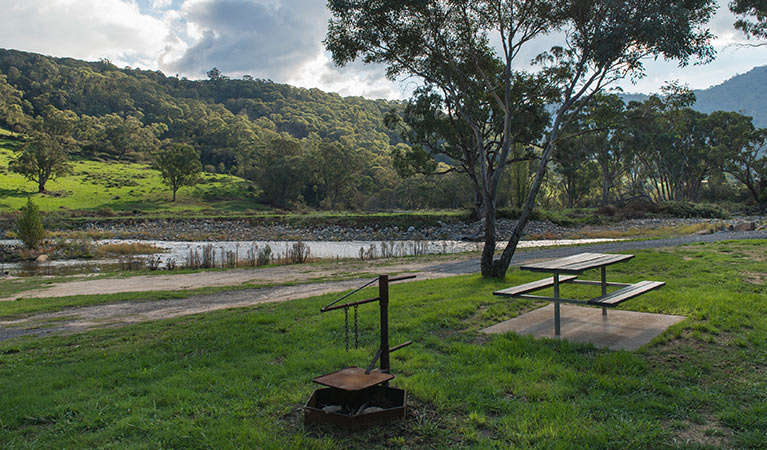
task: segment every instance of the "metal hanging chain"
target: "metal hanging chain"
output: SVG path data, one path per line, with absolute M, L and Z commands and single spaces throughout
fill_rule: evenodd
M 348 314 L 348 307 L 344 309 L 345 319 L 344 323 L 345 339 L 345 347 L 347 353 L 349 350 L 349 333 Z
M 354 305 L 354 345 L 355 349 L 359 348 L 358 324 L 358 305 Z

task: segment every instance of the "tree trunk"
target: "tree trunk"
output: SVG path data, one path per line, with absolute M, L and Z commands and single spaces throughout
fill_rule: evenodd
M 600 163 L 601 168 L 602 172 L 602 190 L 601 207 L 604 208 L 607 206 L 609 193 L 610 183 L 610 179 L 609 168 L 607 163 Z
M 484 278 L 490 277 L 499 278 L 498 276 L 492 274 L 493 272 L 492 268 L 494 264 L 493 259 L 496 243 L 496 206 L 494 202 L 486 198 L 483 206 L 484 214 L 484 244 L 481 259 L 481 272 Z
M 518 221 L 510 238 L 499 259 L 487 264 L 485 257 L 487 250 L 487 235 L 486 238 L 486 243 L 481 263 L 482 275 L 486 278 L 495 278 L 503 280 L 505 276 L 517 246 L 522 236 L 524 229 L 530 218 L 535 204 L 535 200 L 542 184 L 551 156 L 554 146 L 559 136 L 559 129 L 560 117 L 556 117 L 548 144 L 542 154 L 533 184 L 531 185 Z M 493 239 L 495 236 L 495 211 L 493 206 L 493 213 L 492 217 L 493 227 Z M 493 241 L 493 251 L 495 244 Z

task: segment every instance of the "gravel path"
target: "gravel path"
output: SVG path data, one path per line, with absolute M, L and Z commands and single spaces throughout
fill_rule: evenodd
M 635 250 L 677 246 L 695 243 L 717 242 L 728 240 L 759 239 L 767 239 L 767 231 L 731 232 L 727 231 L 704 235 L 692 235 L 672 238 L 631 241 L 627 242 L 623 241 L 575 246 L 571 247 L 559 247 L 516 252 L 512 259 L 511 266 L 518 266 L 532 260 L 564 257 L 584 252 L 591 252 L 606 253 Z M 480 260 L 472 259 L 440 265 L 434 268 L 441 272 L 456 274 L 476 273 L 480 271 Z
M 52 313 L 39 314 L 12 321 L 0 321 L 0 341 L 28 335 L 38 336 L 51 334 L 76 333 L 95 328 L 122 326 L 128 324 L 202 313 L 221 309 L 245 307 L 260 304 L 279 302 L 348 290 L 359 285 L 360 279 L 350 280 L 232 291 L 213 294 L 192 296 L 184 299 L 138 302 L 125 302 L 70 309 Z M 626 242 L 618 242 L 524 251 L 515 254 L 512 263 L 513 267 L 532 260 L 563 257 L 582 252 L 612 252 L 676 246 L 701 242 L 713 242 L 736 239 L 767 239 L 767 231 L 749 232 L 723 232 L 707 235 L 697 235 L 674 238 Z M 479 272 L 479 262 L 476 257 L 468 258 L 458 258 L 449 262 L 430 262 L 380 265 L 369 269 L 384 268 L 389 272 L 409 271 L 418 274 L 419 280 Z M 281 270 L 283 281 L 295 280 L 295 268 Z M 359 272 L 359 265 L 350 265 L 346 268 Z M 280 269 L 274 269 L 275 275 Z

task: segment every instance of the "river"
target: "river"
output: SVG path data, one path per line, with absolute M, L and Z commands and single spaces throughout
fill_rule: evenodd
M 153 245 L 164 250 L 154 255 L 161 269 L 170 263 L 178 267 L 199 266 L 205 257 L 208 266 L 250 266 L 266 248 L 270 249 L 270 262 L 279 262 L 304 257 L 311 259 L 372 259 L 430 254 L 449 254 L 481 250 L 483 244 L 479 242 L 437 240 L 383 241 L 162 241 L 158 240 L 109 239 L 94 241 L 95 245 L 118 243 L 139 243 Z M 130 267 L 144 266 L 150 255 L 140 255 L 130 258 L 53 260 L 45 262 L 0 263 L 0 272 L 18 276 L 79 274 Z M 564 239 L 560 240 L 539 240 L 521 241 L 517 248 L 529 248 L 585 244 L 617 241 L 614 239 Z M 18 240 L 0 240 L 0 245 L 20 245 Z M 497 245 L 500 250 L 506 243 L 502 242 Z

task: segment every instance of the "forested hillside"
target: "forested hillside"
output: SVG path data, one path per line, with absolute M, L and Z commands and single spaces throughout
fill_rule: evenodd
M 75 163 L 86 161 L 110 163 L 110 172 L 118 170 L 113 163 L 139 163 L 159 169 L 156 179 L 166 174 L 175 154 L 194 170 L 234 176 L 220 179 L 235 185 L 220 201 L 247 200 L 247 209 L 260 207 L 380 210 L 387 209 L 452 208 L 476 206 L 476 186 L 469 177 L 474 162 L 460 162 L 460 142 L 449 141 L 455 125 L 440 107 L 414 99 L 410 103 L 347 97 L 250 78 L 230 79 L 213 67 L 206 80 L 194 81 L 150 71 L 116 67 L 108 61 L 88 62 L 0 49 L 0 127 L 15 131 L 15 143 L 5 142 L 8 173 L 27 174 L 4 191 L 23 199 L 32 194 L 67 196 L 93 187 L 83 186 Z M 626 105 L 616 96 L 599 96 L 573 120 L 574 137 L 591 128 L 589 135 L 562 141 L 544 183 L 545 195 L 537 199 L 541 207 L 603 206 L 625 198 L 644 197 L 659 201 L 735 200 L 767 204 L 767 132 L 755 129 L 748 118 L 732 113 L 702 113 L 691 110 L 693 97 L 683 90 L 668 98 L 644 97 L 645 102 Z M 733 109 L 766 121 L 761 105 L 766 104 L 758 81 L 767 77 L 767 66 L 697 94 L 696 109 Z M 533 174 L 538 143 L 533 139 L 517 150 L 523 151 L 502 175 L 495 206 L 518 207 L 524 202 Z M 174 209 L 177 189 L 191 185 L 181 196 L 199 207 L 216 196 L 214 192 L 189 196 L 196 182 L 166 182 Z M 140 196 L 135 192 L 113 194 L 103 207 L 136 209 L 126 199 Z M 36 158 L 45 157 L 51 172 L 37 175 Z M 627 94 L 623 100 L 643 100 L 641 96 Z M 490 128 L 499 116 L 488 116 Z M 67 180 L 53 182 L 56 174 Z M 459 128 L 462 137 L 472 134 Z
M 357 145 L 380 154 L 398 138 L 384 126 L 382 118 L 387 111 L 399 105 L 395 102 L 349 97 L 345 98 L 315 89 L 303 89 L 259 79 L 231 80 L 215 71 L 211 73 L 211 79 L 202 82 L 166 76 L 160 72 L 118 68 L 106 61 L 89 62 L 0 49 L 0 73 L 6 76 L 4 83 L 19 91 L 21 112 L 29 118 L 50 115 L 50 107 L 73 113 L 77 116 L 104 117 L 115 114 L 125 118 L 136 117 L 142 125 L 163 124 L 168 128 L 161 137 L 194 139 L 203 149 L 203 163 L 216 164 L 222 162 L 229 168 L 236 164 L 236 147 L 256 138 L 283 131 L 298 139 L 313 137 Z M 13 117 L 7 125 L 14 126 L 23 121 L 24 117 Z M 6 87 L 1 89 L 5 96 L 14 94 Z M 241 121 L 243 117 L 249 118 L 248 125 Z
M 761 128 L 767 128 L 767 92 L 764 88 L 767 84 L 767 65 L 755 68 L 744 74 L 737 75 L 719 84 L 706 89 L 693 90 L 697 100 L 693 106 L 694 110 L 705 113 L 711 113 L 715 111 L 731 111 L 752 117 L 755 126 Z M 649 95 L 628 93 L 620 95 L 625 102 L 636 101 L 645 101 Z
M 57 137 L 72 155 L 79 158 L 138 162 L 151 161 L 153 154 L 169 142 L 189 143 L 198 151 L 205 171 L 236 175 L 254 182 L 263 202 L 280 207 L 300 205 L 336 207 L 349 206 L 365 208 L 434 206 L 423 195 L 416 199 L 406 193 L 415 189 L 428 194 L 430 188 L 439 189 L 434 182 L 423 180 L 403 180 L 396 175 L 391 158 L 391 149 L 400 143 L 398 134 L 384 126 L 384 114 L 402 106 L 401 102 L 340 96 L 315 89 L 304 89 L 253 78 L 230 79 L 213 68 L 207 80 L 195 81 L 165 75 L 159 72 L 117 67 L 105 60 L 92 62 L 0 49 L 0 126 L 23 133 L 38 132 Z M 463 200 L 455 194 L 444 197 L 445 206 L 460 206 Z

